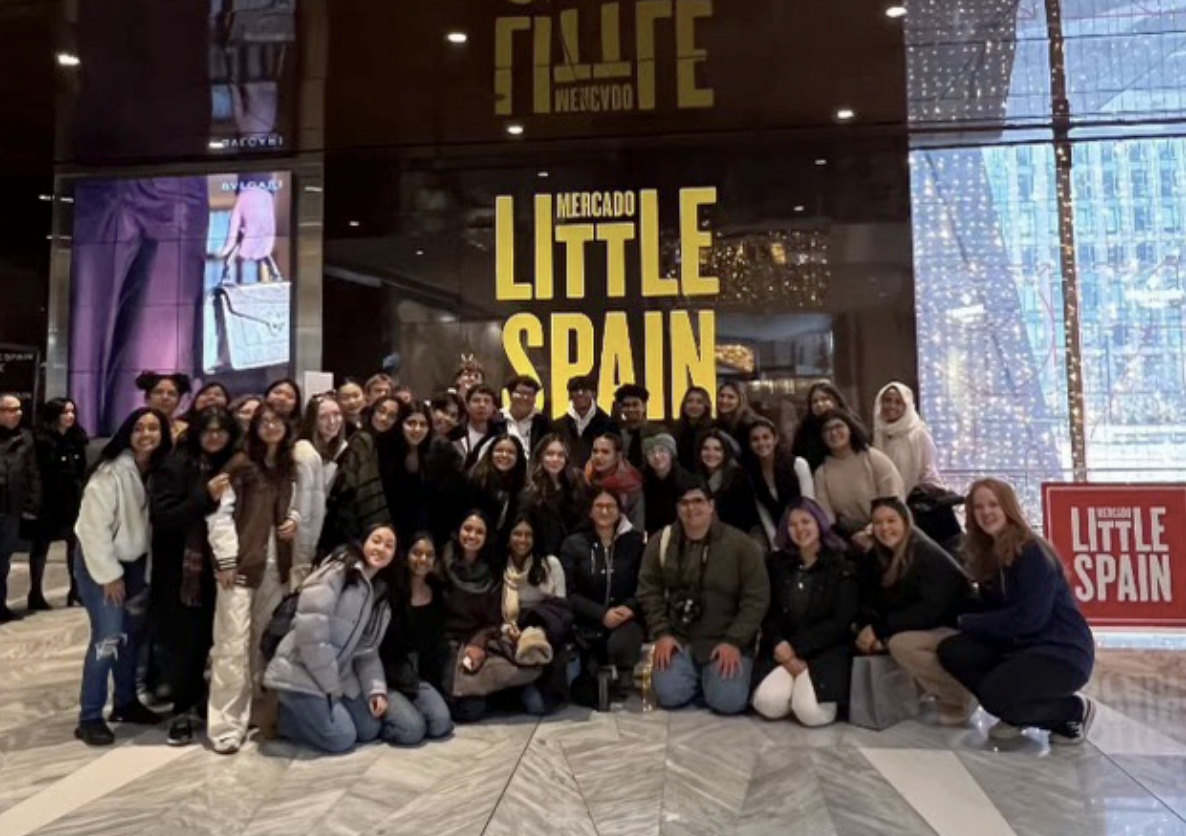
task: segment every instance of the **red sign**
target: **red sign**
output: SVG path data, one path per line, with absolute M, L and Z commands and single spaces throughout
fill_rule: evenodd
M 1091 624 L 1104 626 L 1186 627 L 1186 485 L 1044 484 L 1043 495 L 1047 537 L 1055 547 L 1068 569 L 1074 594 Z

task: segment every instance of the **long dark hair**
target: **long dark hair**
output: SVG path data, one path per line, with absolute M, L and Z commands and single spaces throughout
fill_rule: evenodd
M 231 400 L 229 391 L 223 384 L 216 382 L 212 382 L 203 386 L 194 394 L 189 407 L 182 419 L 188 424 L 192 424 L 197 417 L 203 410 L 199 410 L 197 406 L 198 403 L 206 393 L 216 389 L 221 391 L 229 407 Z
M 498 568 L 499 564 L 495 556 L 497 533 L 492 523 L 486 514 L 480 509 L 475 508 L 465 513 L 450 536 L 448 547 L 452 557 L 458 560 L 463 559 L 464 550 L 460 543 L 460 532 L 466 521 L 472 518 L 480 519 L 486 527 L 486 536 L 483 546 L 479 551 L 477 563 L 482 563 L 493 568 Z M 439 557 L 437 569 L 441 570 L 438 574 L 443 575 L 445 561 Z
M 852 415 L 852 410 L 841 392 L 832 384 L 824 380 L 810 387 L 807 397 L 807 407 L 803 418 L 795 432 L 792 448 L 793 455 L 805 459 L 813 471 L 821 465 L 826 458 L 829 451 L 821 436 L 821 430 L 826 416 L 816 416 L 811 407 L 811 401 L 817 391 L 824 390 L 834 402 L 837 410 Z
M 296 381 L 290 378 L 282 378 L 271 383 L 265 391 L 263 401 L 266 405 L 268 397 L 271 393 L 282 385 L 286 385 L 292 388 L 295 395 L 295 401 L 292 414 L 289 418 L 290 423 L 299 424 L 301 416 L 301 405 L 303 400 L 301 387 Z
M 389 588 L 391 603 L 394 609 L 410 605 L 412 588 L 409 558 L 412 550 L 418 542 L 426 542 L 433 547 L 436 558 L 432 572 L 427 576 L 426 581 L 432 590 L 435 602 L 440 591 L 440 580 L 439 571 L 442 555 L 437 551 L 433 535 L 426 531 L 417 531 L 410 538 L 407 543 L 397 550 L 397 556 L 393 564 L 392 582 Z
M 243 448 L 247 457 L 265 473 L 270 472 L 284 478 L 290 478 L 294 475 L 295 467 L 293 456 L 293 450 L 295 443 L 295 434 L 294 425 L 275 412 L 276 411 L 264 401 L 253 416 Z M 278 446 L 274 465 L 270 467 L 267 462 L 267 445 L 259 436 L 260 428 L 267 415 L 272 415 L 281 420 L 285 429 L 285 434 Z
M 39 430 L 50 436 L 58 435 L 58 422 L 68 406 L 73 406 L 76 414 L 75 424 L 67 430 L 63 437 L 66 441 L 79 446 L 86 446 L 89 442 L 89 436 L 78 421 L 77 406 L 73 400 L 68 398 L 53 398 L 45 403 L 41 410 Z
M 173 441 L 169 421 L 163 413 L 156 409 L 145 406 L 136 409 L 125 419 L 115 434 L 101 451 L 97 461 L 91 471 L 91 475 L 104 464 L 112 462 L 124 452 L 132 449 L 132 436 L 138 422 L 146 415 L 152 415 L 158 420 L 161 434 L 160 444 L 150 457 L 147 471 L 152 474 L 173 450 Z
M 487 444 L 472 472 L 471 479 L 476 488 L 484 494 L 493 495 L 500 491 L 509 492 L 513 497 L 517 497 L 526 485 L 527 477 L 527 465 L 523 445 L 517 437 L 503 434 Z M 494 449 L 499 445 L 507 442 L 513 444 L 517 456 L 516 463 L 509 473 L 503 473 L 496 468 L 493 462 Z
M 819 437 L 827 448 L 826 441 L 823 437 L 824 426 L 835 420 L 839 420 L 846 424 L 850 433 L 850 447 L 854 453 L 860 453 L 868 450 L 871 445 L 868 432 L 856 417 L 848 412 L 837 409 L 826 412 L 820 417 L 819 430 Z
M 395 542 L 397 559 L 399 552 L 399 542 L 398 535 L 393 524 L 381 522 L 368 526 L 360 540 L 351 540 L 335 549 L 327 558 L 314 563 L 314 572 L 330 561 L 341 562 L 345 575 L 345 585 L 349 586 L 358 582 L 363 574 L 361 570 L 365 568 L 364 545 L 375 532 L 385 528 L 391 531 Z M 392 570 L 395 564 L 395 560 L 376 576 L 376 580 L 382 579 L 389 586 L 393 585 Z
M 531 510 L 521 510 L 514 517 L 508 529 L 507 552 L 507 565 L 511 565 L 510 546 L 510 533 L 521 524 L 526 524 L 532 529 L 533 543 L 531 555 L 532 565 L 527 576 L 527 580 L 530 585 L 537 587 L 548 579 L 549 571 L 547 557 L 541 550 L 542 542 L 536 516 Z
M 209 407 L 194 416 L 180 445 L 182 450 L 195 462 L 208 461 L 212 471 L 217 472 L 222 470 L 233 456 L 236 450 L 240 435 L 239 426 L 231 412 L 226 407 Z M 202 435 L 211 428 L 223 428 L 228 434 L 228 443 L 221 452 L 211 455 L 202 448 Z
M 416 414 L 424 418 L 427 423 L 428 427 L 424 440 L 415 448 L 421 472 L 423 472 L 425 461 L 433 440 L 431 411 L 424 403 L 413 401 L 401 405 L 395 429 L 397 433 L 395 443 L 402 457 L 406 457 L 408 453 L 413 452 L 403 430 L 403 423 Z
M 529 494 L 533 501 L 546 501 L 556 496 L 571 496 L 576 494 L 583 477 L 579 470 L 574 466 L 571 448 L 566 439 L 558 433 L 548 433 L 539 440 L 533 451 L 527 487 Z M 562 444 L 566 458 L 565 468 L 560 473 L 559 486 L 555 485 L 545 468 L 543 460 L 546 449 L 554 443 Z

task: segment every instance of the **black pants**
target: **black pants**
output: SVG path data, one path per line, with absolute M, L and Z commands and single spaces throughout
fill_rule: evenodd
M 43 583 L 48 560 L 48 553 L 53 541 L 39 538 L 31 543 L 31 548 L 29 557 L 30 579 L 30 588 L 29 597 L 33 598 L 39 595 L 44 595 Z M 77 588 L 74 574 L 75 554 L 78 541 L 72 532 L 65 538 L 71 598 L 77 598 Z
M 162 617 L 157 624 L 156 638 L 166 651 L 160 656 L 164 677 L 171 689 L 174 714 L 178 716 L 191 712 L 206 701 L 206 692 L 204 676 L 207 660 L 213 644 L 214 611 L 213 606 L 187 607 L 178 602 L 165 604 L 158 611 Z
M 599 665 L 610 664 L 630 672 L 640 661 L 645 637 L 643 628 L 637 619 L 633 619 L 613 630 L 603 629 L 599 635 L 586 637 L 585 645 L 582 649 L 582 659 L 583 667 L 591 661 Z
M 937 651 L 941 665 L 976 696 L 986 711 L 1011 725 L 1060 731 L 1069 723 L 1083 721 L 1083 702 L 1075 695 L 1089 679 L 1074 666 L 1052 655 L 1008 648 L 960 633 L 940 642 Z

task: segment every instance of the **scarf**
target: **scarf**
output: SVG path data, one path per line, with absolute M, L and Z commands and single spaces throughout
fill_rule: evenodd
M 874 421 L 874 446 L 884 450 L 886 442 L 906 437 L 917 428 L 926 426 L 916 411 L 913 391 L 907 386 L 899 382 L 890 382 L 877 393 Z M 905 403 L 905 411 L 901 418 L 892 423 L 884 420 L 881 410 L 881 401 L 886 392 L 892 388 L 896 389 Z
M 927 462 L 928 431 L 925 423 L 917 413 L 913 393 L 909 387 L 899 382 L 891 382 L 881 389 L 877 396 L 874 420 L 874 434 L 873 445 L 887 455 L 898 469 L 908 494 L 926 476 Z M 881 399 L 889 388 L 896 388 L 905 403 L 903 416 L 893 423 L 883 420 L 881 412 Z
M 643 479 L 641 473 L 623 458 L 619 462 L 617 470 L 609 475 L 603 476 L 595 471 L 591 460 L 586 466 L 585 473 L 587 480 L 594 490 L 607 490 L 622 497 L 639 492 L 643 485 Z
M 446 548 L 445 559 L 443 564 L 445 573 L 451 583 L 456 588 L 471 595 L 483 595 L 490 591 L 496 582 L 490 567 L 484 560 L 480 560 L 473 564 L 467 564 L 462 556 L 455 555 L 455 550 L 451 542 Z
M 596 401 L 593 401 L 585 417 L 581 417 L 577 412 L 574 406 L 570 403 L 567 413 L 568 416 L 572 418 L 576 426 L 577 436 L 583 436 L 583 434 L 597 414 L 599 409 Z
M 503 597 L 502 606 L 504 625 L 504 632 L 509 631 L 517 634 L 517 627 L 520 614 L 520 604 L 519 589 L 526 583 L 534 562 L 534 556 L 528 556 L 521 571 L 516 568 L 513 560 L 508 560 L 503 579 Z

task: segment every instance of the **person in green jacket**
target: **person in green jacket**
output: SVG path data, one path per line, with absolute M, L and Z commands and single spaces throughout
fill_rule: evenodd
M 748 535 L 718 521 L 710 488 L 700 477 L 684 476 L 677 488 L 677 522 L 651 537 L 644 554 L 639 580 L 638 596 L 655 644 L 653 686 L 659 706 L 670 709 L 682 707 L 700 698 L 714 712 L 725 715 L 742 713 L 748 704 L 755 641 L 771 597 L 762 551 Z

